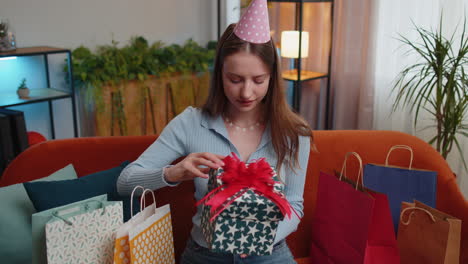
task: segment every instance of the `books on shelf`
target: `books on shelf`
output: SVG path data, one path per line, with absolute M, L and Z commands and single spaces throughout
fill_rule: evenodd
M 13 159 L 17 156 L 29 146 L 27 132 L 25 123 L 24 114 L 22 111 L 0 108 L 0 176 L 3 171 Z
M 8 116 L 4 114 L 0 114 L 0 174 L 2 173 L 7 166 L 14 158 L 15 157 L 13 147 L 13 142 L 12 140 L 10 120 Z
M 18 155 L 27 148 L 29 147 L 28 139 L 25 121 L 24 114 L 22 111 L 12 110 L 10 109 L 0 108 L 0 114 L 8 115 L 12 132 L 12 137 L 14 148 L 15 155 Z

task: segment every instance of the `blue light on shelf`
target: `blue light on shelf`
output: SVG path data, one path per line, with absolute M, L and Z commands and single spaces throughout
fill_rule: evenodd
M 15 60 L 18 58 L 15 56 L 11 56 L 13 57 L 8 57 L 0 58 L 0 61 Z
M 45 69 L 42 62 L 42 57 L 38 56 L 33 56 L 29 57 L 8 57 L 0 58 L 0 93 L 5 92 L 14 92 L 17 88 L 21 82 L 23 78 L 26 78 L 26 83 L 29 89 L 33 89 L 38 88 L 42 88 L 46 87 L 46 79 L 44 75 Z M 17 59 L 10 59 L 15 58 Z

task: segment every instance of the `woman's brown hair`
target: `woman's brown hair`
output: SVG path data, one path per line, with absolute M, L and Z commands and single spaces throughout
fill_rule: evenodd
M 217 49 L 211 86 L 207 100 L 203 106 L 202 111 L 214 117 L 225 113 L 227 108 L 228 100 L 224 93 L 222 78 L 222 69 L 225 58 L 238 52 L 245 51 L 259 57 L 270 70 L 271 76 L 269 83 L 268 91 L 262 102 L 265 108 L 265 121 L 270 123 L 272 142 L 275 152 L 278 157 L 278 162 L 276 168 L 279 174 L 283 162 L 286 160 L 289 167 L 293 169 L 298 167 L 299 136 L 310 136 L 313 141 L 311 130 L 307 123 L 298 115 L 291 110 L 286 100 L 284 83 L 281 76 L 281 67 L 278 56 L 274 47 L 272 38 L 269 42 L 262 44 L 256 44 L 244 41 L 238 38 L 233 32 L 236 24 L 231 24 L 221 37 L 217 45 Z

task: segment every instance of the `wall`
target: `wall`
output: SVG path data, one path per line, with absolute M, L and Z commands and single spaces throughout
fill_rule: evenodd
M 99 45 L 110 44 L 112 39 L 124 44 L 133 36 L 142 35 L 151 43 L 160 40 L 168 44 L 176 43 L 183 44 L 189 37 L 203 45 L 208 41 L 216 39 L 216 1 L 208 0 L 137 0 L 133 1 L 117 0 L 82 0 L 78 1 L 48 0 L 2 0 L 0 11 L 0 17 L 8 19 L 16 36 L 18 47 L 25 47 L 46 45 L 73 49 L 81 45 L 93 48 Z M 9 61 L 0 61 L 0 97 L 2 92 L 15 90 L 23 77 L 27 77 L 29 88 L 45 87 L 45 80 L 42 75 L 44 70 L 40 56 L 28 59 L 19 58 Z M 27 130 L 40 132 L 50 139 L 50 129 L 47 102 L 33 105 L 21 106 L 11 108 L 25 111 L 27 122 Z M 54 101 L 54 113 L 57 126 L 56 138 L 65 138 L 73 136 L 71 108 L 71 104 L 69 99 Z M 61 70 L 65 57 L 55 54 L 50 60 L 51 80 L 53 87 L 60 87 L 63 83 L 64 76 Z

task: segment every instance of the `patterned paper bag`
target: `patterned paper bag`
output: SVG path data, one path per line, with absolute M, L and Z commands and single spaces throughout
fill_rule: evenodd
M 61 217 L 66 218 L 72 217 L 86 212 L 86 209 L 91 210 L 101 207 L 101 202 L 107 201 L 107 194 L 94 197 L 62 206 L 36 213 L 32 215 L 32 264 L 40 264 L 47 263 L 47 257 L 46 240 L 45 227 L 48 222 L 54 218 L 54 214 L 58 211 L 62 212 Z
M 114 248 L 114 264 L 127 264 L 131 263 L 130 249 L 129 238 L 129 231 L 135 227 L 140 224 L 154 213 L 155 209 L 155 205 L 154 203 L 143 210 L 141 209 L 145 207 L 145 195 L 141 195 L 140 208 L 140 212 L 133 217 L 133 198 L 136 190 L 141 189 L 144 194 L 145 189 L 141 186 L 136 186 L 131 194 L 131 200 L 130 209 L 131 219 L 118 228 L 116 235 L 115 243 Z
M 60 211 L 54 214 L 54 218 L 45 225 L 47 253 L 47 264 L 80 263 L 98 263 L 103 264 L 108 263 L 112 263 L 113 255 L 113 247 L 115 239 L 115 232 L 118 227 L 122 225 L 122 202 L 101 202 L 101 207 L 93 210 L 84 210 L 87 212 L 68 218 L 62 218 Z
M 173 238 L 171 217 L 169 204 L 157 208 L 155 202 L 147 209 L 154 213 L 142 222 L 129 230 L 129 234 L 130 256 L 132 264 L 161 263 L 168 264 L 175 263 L 174 245 Z M 147 189 L 142 196 L 148 191 L 153 194 L 153 200 L 156 201 L 154 198 L 154 194 L 151 190 Z

